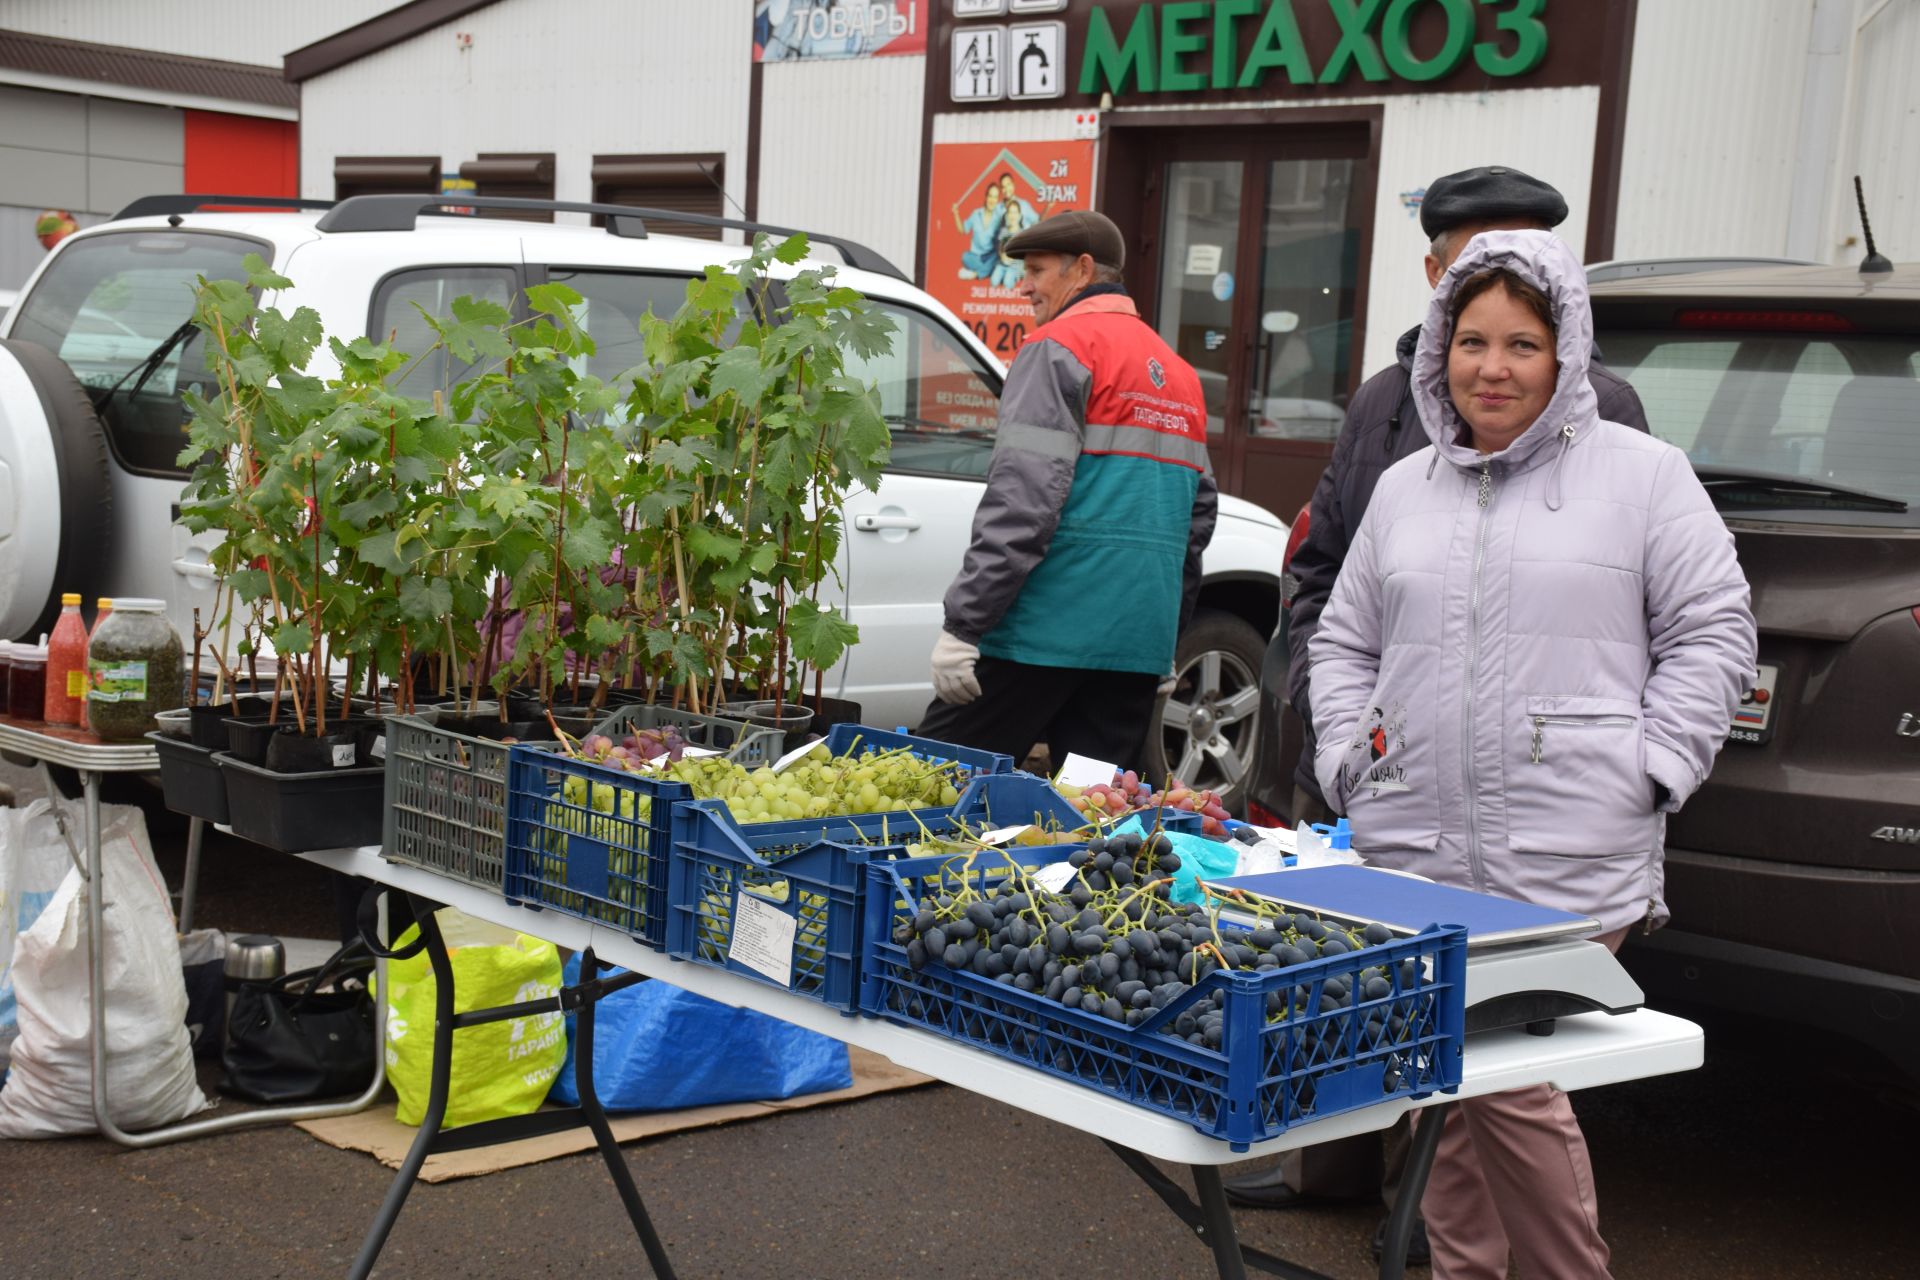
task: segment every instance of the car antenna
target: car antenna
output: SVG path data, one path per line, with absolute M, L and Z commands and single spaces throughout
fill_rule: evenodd
M 1877 253 L 1865 203 L 1862 182 L 1859 175 L 1855 175 L 1853 180 L 1861 223 L 1868 252 L 1859 269 L 1861 275 L 1889 273 L 1893 270 L 1892 261 Z

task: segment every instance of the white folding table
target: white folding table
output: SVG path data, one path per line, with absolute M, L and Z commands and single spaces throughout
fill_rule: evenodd
M 539 938 L 729 1005 L 755 1010 L 884 1056 L 898 1065 L 1091 1134 L 1108 1143 L 1212 1249 L 1223 1280 L 1241 1280 L 1247 1263 L 1281 1276 L 1312 1277 L 1317 1273 L 1238 1246 L 1218 1174 L 1221 1166 L 1387 1127 L 1406 1111 L 1545 1082 L 1567 1091 L 1699 1068 L 1703 1060 L 1703 1035 L 1695 1024 L 1652 1010 L 1560 1018 L 1552 1035 L 1538 1036 L 1517 1028 L 1476 1034 L 1466 1039 L 1462 1084 L 1456 1093 L 1395 1100 L 1303 1124 L 1241 1152 L 1180 1122 L 927 1031 L 872 1018 L 849 1015 L 730 971 L 672 959 L 604 925 L 554 911 L 511 904 L 498 892 L 383 859 L 370 848 L 316 851 L 300 857 Z M 1382 1277 L 1399 1277 L 1405 1240 L 1440 1126 L 1428 1123 L 1418 1128 L 1408 1187 L 1390 1230 Z M 360 1262 L 369 1270 L 408 1188 L 397 1181 Z M 1200 1203 L 1196 1205 L 1143 1156 L 1187 1165 L 1193 1170 Z M 655 1249 L 641 1209 L 635 1220 L 658 1274 L 670 1277 Z M 621 1166 L 614 1174 L 632 1215 L 639 1205 Z M 409 1184 L 418 1162 L 400 1172 Z M 432 1137 L 423 1130 L 420 1160 Z

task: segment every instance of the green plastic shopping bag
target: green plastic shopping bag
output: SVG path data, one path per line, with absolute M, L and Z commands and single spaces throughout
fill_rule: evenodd
M 444 1125 L 448 1128 L 535 1111 L 542 1104 L 567 1054 L 563 1015 L 553 1012 L 463 1028 L 454 1034 L 449 1099 Z M 444 907 L 435 915 L 447 947 L 454 976 L 456 1013 L 552 997 L 562 985 L 562 963 L 556 946 Z M 411 1127 L 421 1124 L 429 1096 L 435 1017 L 436 981 L 424 949 L 418 956 L 388 962 L 389 1006 L 385 1037 L 386 1071 L 398 1097 L 396 1120 Z M 417 926 L 409 928 L 393 946 L 401 950 L 419 934 Z

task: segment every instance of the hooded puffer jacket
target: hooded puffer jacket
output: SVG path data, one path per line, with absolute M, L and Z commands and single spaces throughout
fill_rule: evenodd
M 1588 372 L 1593 327 L 1582 268 L 1563 243 L 1545 231 L 1477 235 L 1438 285 L 1423 326 L 1411 379 L 1417 407 L 1432 446 L 1394 465 L 1381 479 L 1311 645 L 1317 775 L 1331 804 L 1351 817 L 1356 849 L 1370 861 L 1457 885 L 1594 916 L 1605 930 L 1662 921 L 1664 813 L 1677 809 L 1705 778 L 1756 667 L 1756 631 L 1733 540 L 1679 449 L 1599 416 Z M 1496 265 L 1510 269 L 1549 296 L 1556 318 L 1557 389 L 1539 418 L 1500 454 L 1477 454 L 1447 393 L 1451 297 L 1465 278 Z

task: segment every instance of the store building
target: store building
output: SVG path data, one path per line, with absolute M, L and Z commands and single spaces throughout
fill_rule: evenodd
M 1920 52 L 1920 0 L 746 0 L 414 1 L 288 55 L 285 73 L 301 89 L 301 195 L 442 188 L 644 204 L 833 230 L 885 252 L 1008 356 L 1029 323 L 993 243 L 1005 230 L 1062 208 L 1100 207 L 1130 233 L 1129 285 L 1149 320 L 1203 373 L 1222 487 L 1289 515 L 1304 500 L 1328 455 L 1346 398 L 1420 316 L 1425 293 L 1417 206 L 1432 177 L 1476 164 L 1505 163 L 1555 183 L 1573 211 L 1559 233 L 1588 259 L 1709 255 L 1848 259 L 1858 230 L 1848 179 L 1862 173 L 1882 251 L 1920 259 L 1920 137 L 1903 125 L 1918 105 L 1909 69 Z

